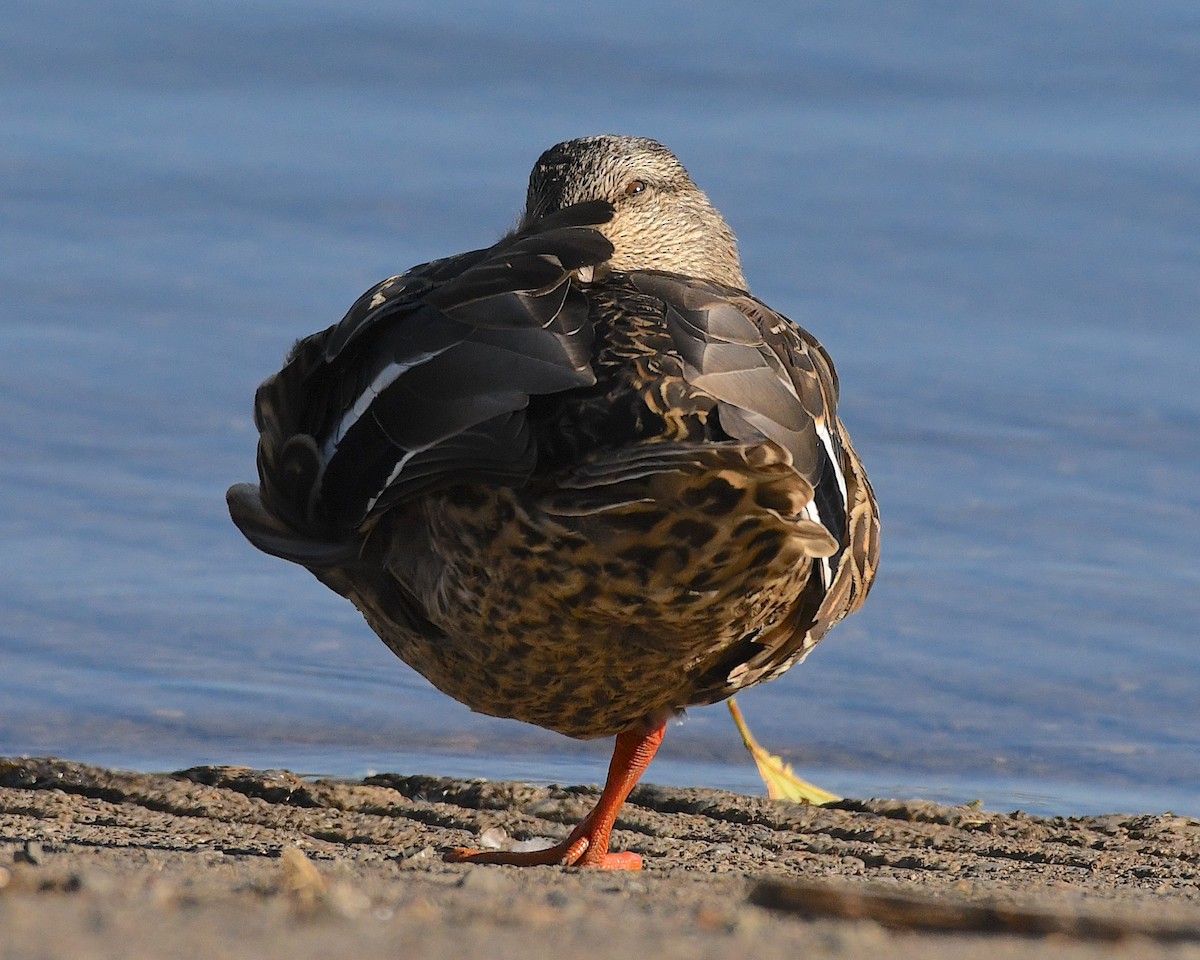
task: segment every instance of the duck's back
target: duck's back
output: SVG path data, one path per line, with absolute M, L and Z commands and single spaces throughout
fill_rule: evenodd
M 388 645 L 441 689 L 481 712 L 514 717 L 577 736 L 601 736 L 695 703 L 710 702 L 778 674 L 805 655 L 831 625 L 862 602 L 875 570 L 878 526 L 870 487 L 836 414 L 837 386 L 832 365 L 815 340 L 744 292 L 669 274 L 636 272 L 579 282 L 605 255 L 603 238 L 586 227 L 597 211 L 567 210 L 527 238 L 413 271 L 370 290 L 341 324 L 298 344 L 287 367 L 258 393 L 260 485 L 234 487 L 229 500 L 238 524 L 260 548 L 303 564 L 358 606 Z

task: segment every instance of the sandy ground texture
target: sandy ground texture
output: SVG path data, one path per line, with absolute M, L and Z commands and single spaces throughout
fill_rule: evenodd
M 357 783 L 302 780 L 287 772 L 204 766 L 168 775 L 127 774 L 58 759 L 0 759 L 0 958 L 332 958 L 622 958 L 815 958 L 1200 957 L 1200 822 L 1170 815 L 1044 819 L 919 802 L 845 801 L 832 808 L 816 808 L 706 790 L 637 788 L 619 820 L 613 847 L 643 853 L 647 868 L 639 873 L 444 864 L 439 851 L 452 845 L 507 845 L 540 837 L 561 838 L 594 801 L 596 789 L 385 775 Z

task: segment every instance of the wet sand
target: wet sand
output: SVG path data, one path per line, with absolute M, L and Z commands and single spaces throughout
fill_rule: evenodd
M 0 957 L 142 958 L 179 957 L 329 958 L 598 957 L 913 957 L 1200 957 L 1200 821 L 1166 814 L 1047 819 L 911 801 L 845 801 L 831 808 L 815 808 L 713 791 L 639 787 L 619 820 L 612 847 L 637 851 L 647 859 L 645 871 L 613 874 L 558 868 L 471 867 L 442 862 L 440 850 L 456 845 L 505 845 L 538 837 L 561 838 L 589 807 L 596 789 L 386 775 L 356 783 L 302 780 L 286 772 L 211 766 L 161 775 L 126 773 L 52 759 L 0 759 Z

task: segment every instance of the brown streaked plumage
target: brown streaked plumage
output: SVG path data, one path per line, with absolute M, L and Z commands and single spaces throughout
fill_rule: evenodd
M 353 602 L 388 646 L 439 688 L 479 712 L 523 720 L 576 737 L 618 736 L 608 782 L 597 807 L 560 846 L 537 854 L 457 852 L 455 858 L 510 863 L 560 862 L 614 868 L 640 866 L 640 858 L 606 851 L 615 813 L 654 754 L 667 718 L 688 706 L 715 702 L 788 670 L 867 596 L 878 561 L 878 520 L 872 490 L 837 413 L 838 383 L 830 358 L 813 337 L 747 293 L 733 233 L 671 153 L 653 140 L 608 136 L 565 142 L 542 154 L 531 176 L 526 212 L 516 230 L 491 247 L 416 267 L 366 292 L 339 324 L 298 342 L 284 366 L 256 394 L 260 484 L 231 487 L 228 499 L 234 521 L 256 547 L 306 566 L 324 583 Z

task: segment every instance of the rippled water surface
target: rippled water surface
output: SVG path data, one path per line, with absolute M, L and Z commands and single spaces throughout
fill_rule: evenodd
M 296 337 L 332 323 L 368 285 L 413 263 L 490 242 L 515 219 L 533 158 L 555 141 L 596 131 L 649 134 L 671 145 L 737 229 L 754 291 L 817 333 L 840 365 L 844 412 L 885 511 L 885 563 L 867 608 L 835 631 L 800 670 L 740 698 L 758 737 L 825 786 L 855 795 L 903 794 L 1056 812 L 1172 808 L 1197 815 L 1200 544 L 1200 13 L 1193 2 L 925 3 L 913 14 L 884 3 L 767 3 L 734 15 L 722 4 L 622 3 L 598 20 L 559 4 L 416 6 L 395 2 L 46 2 L 7 10 L 0 51 L 0 753 L 46 753 L 150 769 L 232 761 L 354 776 L 375 769 L 572 781 L 600 779 L 607 748 L 468 713 L 391 656 L 349 607 L 301 570 L 254 552 L 227 521 L 223 490 L 254 475 L 250 397 Z M 758 789 L 723 707 L 696 710 L 669 737 L 651 781 Z

